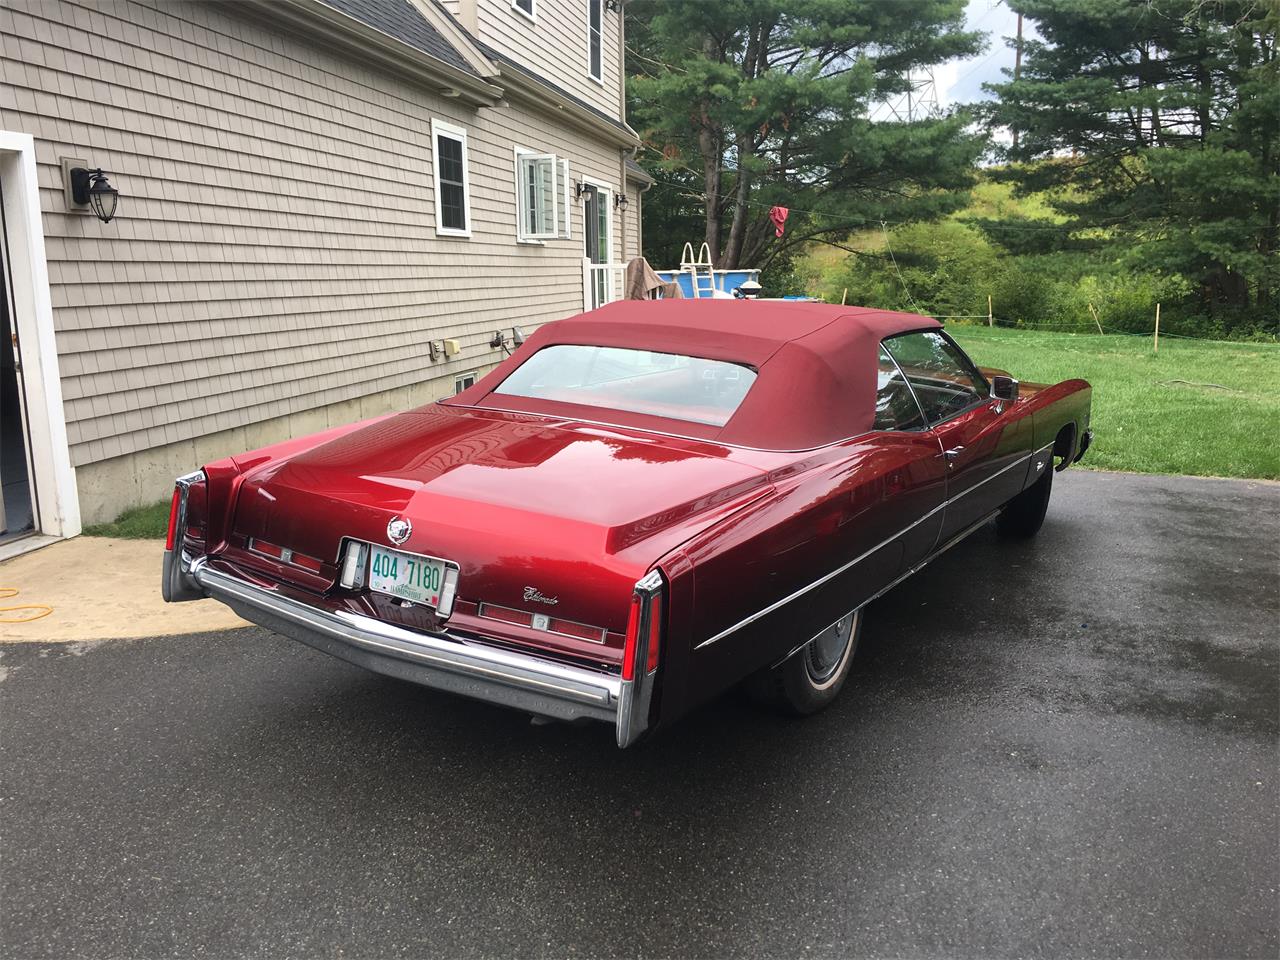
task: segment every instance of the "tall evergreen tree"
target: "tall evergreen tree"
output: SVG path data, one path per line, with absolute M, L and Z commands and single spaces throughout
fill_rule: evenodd
M 967 129 L 971 118 L 958 114 L 897 123 L 871 123 L 867 117 L 869 103 L 907 90 L 912 71 L 977 51 L 981 38 L 962 29 L 964 0 L 633 0 L 628 6 L 629 118 L 649 145 L 643 160 L 663 181 L 646 197 L 646 244 L 652 255 L 667 258 L 687 239 L 705 238 L 719 266 L 759 266 L 813 238 L 843 238 L 858 221 L 917 219 L 947 212 L 963 201 L 983 139 Z M 773 204 L 794 208 L 783 239 L 777 240 L 767 214 Z
M 1019 78 L 989 87 L 999 98 L 989 111 L 990 121 L 1019 131 L 1010 160 L 1039 162 L 1013 166 L 1008 173 L 1023 191 L 1050 190 L 1056 207 L 1071 217 L 1074 235 L 1111 249 L 1120 260 L 1184 277 L 1197 285 L 1202 306 L 1212 313 L 1227 308 L 1248 311 L 1268 325 L 1274 324 L 1280 271 L 1277 260 L 1277 226 L 1280 221 L 1280 69 L 1276 48 L 1278 16 L 1274 4 L 1234 0 L 1008 0 L 1011 8 L 1033 21 L 1042 40 L 1027 42 Z

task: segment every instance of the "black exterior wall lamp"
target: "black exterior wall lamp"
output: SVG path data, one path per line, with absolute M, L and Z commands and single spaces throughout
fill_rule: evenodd
M 118 201 L 118 190 L 110 185 L 107 175 L 100 169 L 89 169 L 82 167 L 74 167 L 69 173 L 73 203 L 83 206 L 89 206 L 97 218 L 104 223 L 110 222 L 115 214 Z
M 618 193 L 614 195 L 614 208 L 623 212 L 627 210 L 629 203 L 628 199 L 623 193 Z

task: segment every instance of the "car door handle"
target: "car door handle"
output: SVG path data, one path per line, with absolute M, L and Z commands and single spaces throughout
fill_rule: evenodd
M 962 444 L 950 449 L 945 450 L 944 453 L 948 466 L 953 466 L 956 461 L 965 448 Z

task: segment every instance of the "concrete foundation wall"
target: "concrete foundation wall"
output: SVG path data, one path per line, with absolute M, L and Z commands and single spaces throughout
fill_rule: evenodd
M 455 377 L 451 375 L 256 423 L 80 466 L 76 470 L 83 522 L 88 525 L 113 521 L 123 510 L 164 500 L 172 493 L 174 479 L 214 460 L 386 413 L 410 409 L 455 394 Z M 480 375 L 492 367 L 479 368 Z

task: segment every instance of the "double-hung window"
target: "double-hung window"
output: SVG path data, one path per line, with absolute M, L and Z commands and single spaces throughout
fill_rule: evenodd
M 587 32 L 588 48 L 588 65 L 590 78 L 603 84 L 602 39 L 602 6 L 603 0 L 587 0 L 587 10 L 588 28 Z
M 467 142 L 467 134 L 464 129 L 436 120 L 432 120 L 432 135 L 434 154 L 434 177 L 436 208 L 436 234 L 450 236 L 471 236 Z
M 517 206 L 517 236 L 521 241 L 536 241 L 569 237 L 570 213 L 569 193 L 570 185 L 568 161 L 558 158 L 553 154 L 535 152 L 516 148 L 515 153 L 515 171 Z

